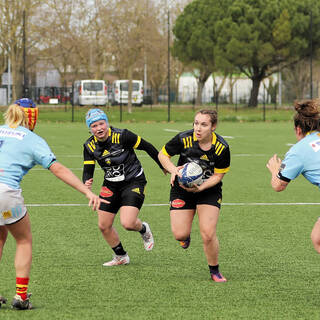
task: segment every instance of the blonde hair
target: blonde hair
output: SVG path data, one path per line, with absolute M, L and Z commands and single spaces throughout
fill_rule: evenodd
M 28 128 L 29 128 L 28 121 L 24 111 L 21 107 L 16 104 L 13 104 L 9 106 L 7 110 L 4 114 L 5 124 L 9 126 L 11 128 L 17 128 L 18 126 L 22 126 Z

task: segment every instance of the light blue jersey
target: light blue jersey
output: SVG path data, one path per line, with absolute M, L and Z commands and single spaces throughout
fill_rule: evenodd
M 290 149 L 287 153 L 284 160 L 282 162 L 279 174 L 279 178 L 283 180 L 288 181 L 295 179 L 298 175 L 302 174 L 309 182 L 316 185 L 320 188 L 320 132 L 313 132 L 307 135 L 293 146 Z
M 20 126 L 15 129 L 10 128 L 6 125 L 2 125 L 0 128 L 0 183 L 3 183 L 14 189 L 20 189 L 20 182 L 26 173 L 37 164 L 41 165 L 47 170 L 55 160 L 55 156 L 44 139 L 24 127 Z

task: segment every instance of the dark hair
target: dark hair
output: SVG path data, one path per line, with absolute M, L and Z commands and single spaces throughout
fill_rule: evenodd
M 303 134 L 306 134 L 311 131 L 315 130 L 319 131 L 320 127 L 319 106 L 319 100 L 315 99 L 314 100 L 296 101 L 294 105 L 296 112 L 297 112 L 294 117 L 294 123 L 295 127 L 300 127 L 302 131 Z
M 218 115 L 216 110 L 203 109 L 199 111 L 195 114 L 204 114 L 209 116 L 210 118 L 210 120 L 212 124 L 213 125 L 217 124 L 218 119 Z

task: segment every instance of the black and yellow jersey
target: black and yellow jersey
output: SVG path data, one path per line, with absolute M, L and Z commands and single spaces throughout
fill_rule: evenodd
M 91 136 L 84 144 L 84 148 L 83 155 L 84 159 L 83 182 L 84 182 L 93 177 L 96 161 L 104 171 L 106 180 L 112 182 L 129 181 L 139 176 L 144 175 L 142 166 L 136 155 L 134 150 L 137 149 L 146 151 L 158 164 L 161 169 L 162 167 L 157 156 L 158 152 L 156 148 L 151 144 L 132 132 L 126 129 L 121 129 L 110 127 L 106 141 L 102 142 L 98 141 L 95 136 Z
M 177 165 L 180 166 L 192 161 L 197 162 L 202 168 L 204 173 L 202 178 L 206 180 L 215 173 L 225 173 L 229 171 L 230 165 L 230 150 L 227 142 L 219 135 L 212 131 L 212 147 L 207 151 L 201 150 L 193 129 L 191 129 L 178 134 L 169 141 L 162 149 L 162 153 L 170 157 L 176 155 L 180 155 Z

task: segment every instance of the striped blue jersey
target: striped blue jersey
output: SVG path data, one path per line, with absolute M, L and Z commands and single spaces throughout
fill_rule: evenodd
M 285 181 L 289 181 L 295 179 L 298 175 L 302 174 L 309 182 L 316 185 L 320 188 L 320 132 L 312 132 L 306 136 L 290 148 L 282 162 L 279 174 L 278 175 L 279 178 Z
M 20 182 L 25 174 L 33 167 L 38 164 L 47 169 L 56 160 L 55 156 L 44 139 L 24 127 L 20 126 L 15 129 L 10 128 L 6 125 L 2 125 L 0 128 L 0 183 L 3 183 L 14 189 L 20 189 Z

